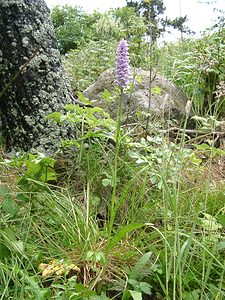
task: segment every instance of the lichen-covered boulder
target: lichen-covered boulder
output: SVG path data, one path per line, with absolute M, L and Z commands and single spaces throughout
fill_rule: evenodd
M 0 5 L 0 116 L 2 123 L 2 130 L 7 150 L 18 149 L 30 150 L 33 147 L 42 150 L 58 147 L 61 138 L 67 136 L 67 128 L 63 128 L 49 122 L 46 118 L 47 115 L 56 111 L 62 112 L 65 104 L 73 102 L 62 65 L 53 27 L 50 16 L 50 12 L 44 0 L 31 1 L 25 0 L 1 0 Z
M 140 69 L 132 70 L 131 83 L 131 88 L 124 92 L 123 107 L 124 113 L 129 113 L 130 116 L 135 119 L 135 115 L 137 111 L 148 111 L 149 103 L 150 100 L 150 112 L 153 114 L 161 115 L 169 113 L 171 117 L 179 119 L 181 117 L 186 114 L 186 107 L 188 100 L 187 96 L 172 83 L 168 80 L 158 75 L 153 75 L 151 86 L 151 97 L 149 96 L 150 86 L 150 72 Z M 115 75 L 115 69 L 112 68 L 107 70 L 100 75 L 96 82 L 91 85 L 84 91 L 84 95 L 88 98 L 96 101 L 93 101 L 94 105 L 100 106 L 110 113 L 111 117 L 115 118 L 117 114 L 118 100 L 118 92 L 116 92 Z M 105 91 L 109 91 L 114 101 L 106 101 Z

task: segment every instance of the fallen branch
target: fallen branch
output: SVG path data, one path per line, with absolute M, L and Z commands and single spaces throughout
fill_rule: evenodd
M 214 131 L 208 132 L 201 130 L 184 129 L 175 127 L 173 127 L 171 128 L 158 131 L 162 133 L 179 132 L 187 134 L 195 134 L 212 135 L 218 135 L 222 136 L 224 135 L 225 137 L 225 131 Z

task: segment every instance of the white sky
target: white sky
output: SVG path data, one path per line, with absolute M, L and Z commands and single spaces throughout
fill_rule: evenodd
M 214 8 L 221 9 L 225 9 L 225 0 L 163 0 L 164 4 L 166 7 L 166 15 L 170 18 L 174 18 L 179 16 L 183 16 L 187 15 L 189 20 L 188 25 L 193 31 L 198 32 L 208 27 L 212 24 L 212 19 L 217 17 L 217 13 L 212 11 Z M 95 10 L 98 10 L 102 12 L 110 8 L 114 8 L 121 7 L 126 5 L 126 0 L 46 0 L 47 5 L 51 8 L 56 5 L 63 5 L 67 4 L 80 6 L 84 8 L 85 11 L 91 12 Z M 213 2 L 213 4 L 200 3 L 204 1 Z

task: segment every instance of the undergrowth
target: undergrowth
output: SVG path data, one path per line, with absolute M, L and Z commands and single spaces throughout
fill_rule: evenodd
M 197 128 L 202 131 L 201 141 L 197 136 L 190 138 L 185 134 L 187 119 L 172 139 L 167 130 L 149 118 L 149 133 L 143 125 L 132 128 L 126 122 L 118 129 L 117 123 L 101 108 L 75 105 L 66 105 L 64 114 L 56 112 L 48 117 L 53 122 L 70 124 L 76 132 L 76 139 L 64 140 L 60 152 L 51 157 L 38 153 L 18 153 L 12 156 L 1 151 L 0 170 L 0 299 L 28 299 L 43 300 L 47 299 L 84 300 L 129 299 L 176 300 L 221 300 L 225 299 L 225 197 L 224 176 L 225 150 L 218 146 L 218 135 L 214 132 L 224 126 L 224 122 L 217 119 L 224 114 L 224 76 L 222 72 L 224 47 L 220 47 L 221 39 L 216 34 L 195 42 L 188 40 L 176 45 L 166 45 L 157 56 L 159 70 L 185 90 L 193 103 Z M 84 89 L 106 68 L 110 67 L 114 57 L 111 50 L 115 48 L 114 42 L 91 42 L 83 51 L 76 50 L 67 55 L 67 64 L 75 88 Z M 81 93 L 75 91 L 81 101 L 90 104 Z M 213 77 L 209 91 L 206 82 L 209 78 Z M 98 67 L 97 61 L 103 61 L 103 65 Z M 216 43 L 218 52 L 211 46 Z M 107 54 L 104 62 L 101 54 Z M 210 128 L 211 135 L 206 134 Z
M 150 135 L 145 138 L 128 136 L 125 129 L 121 131 L 117 179 L 117 187 L 114 211 L 109 210 L 113 185 L 114 142 L 115 124 L 101 109 L 83 108 L 76 110 L 74 106 L 69 106 L 66 115 L 55 114 L 50 117 L 59 122 L 70 122 L 74 125 L 83 119 L 83 130 L 76 141 L 65 141 L 62 153 L 54 158 L 47 157 L 42 154 L 20 154 L 10 159 L 4 159 L 4 152 L 1 164 L 1 182 L 0 195 L 1 203 L 0 258 L 1 268 L 0 291 L 1 299 L 170 299 L 225 299 L 224 266 L 225 189 L 218 179 L 214 181 L 212 165 L 219 159 L 224 162 L 225 152 L 212 146 L 196 145 L 194 149 L 187 148 L 170 141 L 166 135 Z M 109 222 L 111 213 L 114 213 L 113 229 L 109 239 Z M 93 130 L 101 124 L 101 130 Z

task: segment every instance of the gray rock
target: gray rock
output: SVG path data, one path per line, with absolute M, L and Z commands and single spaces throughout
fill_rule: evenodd
M 187 96 L 176 87 L 176 85 L 159 75 L 153 75 L 152 86 L 152 95 L 150 103 L 150 112 L 155 115 L 164 115 L 169 113 L 172 118 L 180 119 L 186 112 L 187 103 L 189 102 Z M 91 85 L 84 91 L 84 95 L 91 100 L 95 100 L 93 102 L 95 106 L 100 106 L 110 113 L 111 117 L 115 118 L 117 114 L 118 102 L 118 88 L 116 88 L 115 79 L 115 69 L 113 68 L 107 70 L 100 75 L 96 82 Z M 141 69 L 132 70 L 131 81 L 132 83 L 131 88 L 126 91 L 123 98 L 123 112 L 132 116 L 132 119 L 136 119 L 136 112 L 138 111 L 147 112 L 149 105 L 149 84 L 150 76 L 149 71 L 145 71 Z M 110 102 L 103 99 L 103 91 L 108 90 L 115 100 Z

